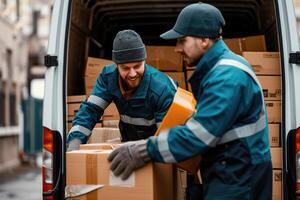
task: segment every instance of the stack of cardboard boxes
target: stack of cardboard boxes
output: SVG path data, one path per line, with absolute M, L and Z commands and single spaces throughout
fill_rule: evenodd
M 80 151 L 67 153 L 67 184 L 104 184 L 103 188 L 88 194 L 96 196 L 101 199 L 172 199 L 184 199 L 184 192 L 186 181 L 185 173 L 180 173 L 173 171 L 169 167 L 156 165 L 152 163 L 134 173 L 135 174 L 130 183 L 124 185 L 112 175 L 108 168 L 109 165 L 106 158 L 110 150 L 103 148 L 99 143 L 113 140 L 120 137 L 120 135 L 117 124 L 119 118 L 117 109 L 112 106 L 111 109 L 106 109 L 102 121 L 102 125 L 114 127 L 116 128 L 97 128 L 93 130 L 93 134 L 89 141 L 89 146 L 82 146 Z M 253 37 L 229 39 L 224 41 L 233 51 L 245 57 L 253 67 L 262 86 L 268 115 L 270 135 L 270 142 L 273 166 L 273 200 L 281 200 L 281 174 L 282 166 L 280 140 L 281 108 L 281 83 L 280 60 L 278 52 L 267 52 L 265 43 L 264 36 L 255 36 Z M 166 73 L 179 83 L 179 87 L 190 90 L 187 80 L 196 68 L 184 66 L 181 55 L 174 52 L 174 47 L 158 46 L 147 46 L 147 63 Z M 91 89 L 95 82 L 104 65 L 112 63 L 111 61 L 107 60 L 92 58 L 88 58 L 85 75 L 86 91 L 87 97 L 91 93 Z M 82 199 L 93 199 L 86 194 Z M 71 108 L 68 111 L 68 115 L 74 113 Z M 79 101 L 68 101 L 70 104 Z M 169 177 L 169 179 L 162 180 L 163 177 Z M 83 173 L 78 173 L 79 168 Z M 78 162 L 79 158 L 83 162 Z M 182 193 L 177 191 L 182 189 Z M 81 99 L 85 99 L 84 95 Z M 168 193 L 170 195 L 164 196 Z

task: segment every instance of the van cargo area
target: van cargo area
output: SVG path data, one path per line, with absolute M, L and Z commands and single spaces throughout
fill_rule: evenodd
M 88 81 L 95 81 L 98 73 L 88 68 L 91 63 L 100 70 L 102 63 L 111 63 L 112 49 L 113 40 L 118 31 L 125 29 L 132 29 L 139 33 L 147 49 L 147 62 L 153 65 L 177 81 L 182 88 L 191 91 L 187 81 L 195 69 L 185 66 L 180 55 L 175 55 L 174 50 L 177 40 L 162 40 L 159 35 L 172 28 L 180 11 L 187 5 L 200 1 L 188 0 L 77 0 L 72 0 L 70 7 L 67 47 L 66 78 L 67 111 L 65 135 L 71 127 L 71 122 L 82 101 L 88 97 L 92 86 Z M 222 35 L 225 42 L 232 51 L 245 57 L 253 67 L 262 85 L 268 114 L 270 134 L 270 142 L 273 166 L 273 200 L 282 200 L 283 193 L 284 187 L 282 176 L 283 165 L 282 160 L 282 148 L 286 136 L 282 136 L 282 103 L 285 99 L 282 95 L 283 81 L 283 72 L 281 52 L 281 33 L 278 14 L 278 2 L 274 0 L 206 0 L 202 2 L 212 4 L 221 10 L 226 22 Z M 177 171 L 172 179 L 169 179 L 167 183 L 176 182 L 168 191 L 173 191 L 173 194 L 162 197 L 158 195 L 150 199 L 185 199 L 184 190 L 186 186 L 183 181 L 184 177 Z M 100 129 L 118 118 L 115 108 L 111 107 L 106 113 L 107 120 L 103 119 L 99 121 L 90 139 L 90 143 L 99 142 L 93 135 L 101 135 L 108 130 Z M 78 166 L 78 159 L 87 159 L 83 154 L 75 154 L 65 160 L 72 163 L 72 170 L 66 172 L 66 183 L 74 181 L 77 177 L 70 178 L 69 175 L 78 173 L 77 168 L 86 171 L 88 164 L 84 162 L 83 165 Z M 119 134 L 117 129 L 118 125 L 114 123 L 110 136 L 100 136 L 108 140 L 114 140 Z M 152 178 L 151 180 L 155 185 L 155 165 L 147 168 Z M 176 60 L 176 64 L 167 63 L 162 59 Z M 106 155 L 95 153 L 95 157 L 103 159 Z M 148 172 L 142 171 L 137 174 L 140 180 L 144 179 L 141 174 Z M 81 174 L 81 179 L 89 179 Z M 128 195 L 133 199 L 139 199 L 132 196 Z M 170 176 L 170 171 L 165 169 Z M 68 170 L 68 162 L 65 168 Z M 122 191 L 125 195 L 127 190 Z M 158 191 L 154 188 L 154 193 Z

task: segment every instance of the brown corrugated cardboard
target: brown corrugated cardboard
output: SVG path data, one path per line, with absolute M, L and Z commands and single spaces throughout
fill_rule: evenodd
M 119 120 L 103 120 L 102 123 L 103 123 L 103 127 L 120 128 L 119 127 Z
M 271 147 L 270 149 L 272 160 L 272 164 L 274 169 L 282 169 L 282 148 L 280 147 Z
M 82 184 L 102 184 L 105 186 L 96 192 L 97 199 L 120 199 L 141 200 L 139 199 L 148 200 L 173 200 L 173 179 L 171 175 L 172 171 L 171 165 L 153 166 L 152 162 L 134 172 L 132 176 L 126 181 L 121 181 L 115 177 L 109 169 L 109 162 L 107 161 L 107 157 L 111 150 L 79 150 L 75 151 L 67 152 L 67 185 Z M 159 170 L 163 168 L 163 172 Z M 88 199 L 92 200 L 96 199 Z
M 280 145 L 280 124 L 268 124 L 269 128 L 269 138 L 270 146 L 273 147 L 279 147 Z
M 279 52 L 243 52 L 242 56 L 251 64 L 254 70 L 257 75 L 281 75 L 280 66 L 280 56 Z
M 281 200 L 282 198 L 282 171 L 280 170 L 273 170 L 273 181 L 272 185 L 273 189 L 272 200 Z
M 71 96 L 67 96 L 67 103 L 80 103 L 86 99 L 86 96 L 84 95 L 69 95 Z
M 113 61 L 104 59 L 89 57 L 88 56 L 85 73 L 85 81 L 86 95 L 89 96 L 95 83 L 98 76 L 102 71 L 105 65 L 113 64 Z
M 119 138 L 121 137 L 119 128 L 107 128 L 104 127 L 100 128 L 94 128 L 92 131 L 92 133 L 88 141 L 88 143 L 103 143 L 113 139 Z
M 147 56 L 146 63 L 151 65 L 156 68 L 162 71 L 181 71 L 183 70 L 182 63 L 182 56 L 174 51 L 175 47 L 171 46 L 146 46 L 147 54 Z
M 266 51 L 266 48 L 265 39 L 264 35 L 260 35 L 256 36 L 253 36 L 241 38 L 225 39 L 224 40 L 224 41 L 231 50 L 236 53 L 240 55 L 242 55 L 242 52 L 245 51 Z
M 80 107 L 81 103 L 69 103 L 67 104 L 68 110 L 68 116 L 74 116 L 78 111 Z
M 184 89 L 186 89 L 186 86 L 184 74 L 183 72 L 167 72 L 165 73 L 169 76 L 174 80 L 178 82 L 178 86 Z
M 281 121 L 281 101 L 267 101 L 266 99 L 265 103 L 267 111 L 268 117 L 268 122 L 271 123 L 280 123 Z
M 262 86 L 265 100 L 281 100 L 281 76 L 264 76 L 258 75 L 257 78 L 258 78 L 261 85 Z
M 118 120 L 120 119 L 118 110 L 115 104 L 113 103 L 111 103 L 104 111 L 102 118 L 102 120 Z

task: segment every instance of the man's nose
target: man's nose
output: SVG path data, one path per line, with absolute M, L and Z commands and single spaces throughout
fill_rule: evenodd
M 136 69 L 131 68 L 129 72 L 129 77 L 135 77 L 137 74 L 138 73 L 134 70 Z

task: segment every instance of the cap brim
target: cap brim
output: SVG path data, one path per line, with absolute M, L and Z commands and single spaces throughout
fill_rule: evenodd
M 180 38 L 185 36 L 180 34 L 179 33 L 172 29 L 160 35 L 161 38 L 166 39 L 175 39 Z

